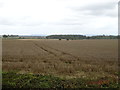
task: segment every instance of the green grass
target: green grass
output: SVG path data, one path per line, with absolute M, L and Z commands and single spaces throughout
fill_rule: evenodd
M 58 77 L 55 77 L 50 75 L 46 75 L 30 74 L 19 74 L 15 71 L 10 71 L 12 72 L 3 72 L 2 75 L 3 79 L 2 83 L 3 83 L 2 87 L 5 88 L 119 88 L 120 85 L 115 81 L 111 79 L 104 78 L 104 79 L 97 80 L 93 80 L 80 78 L 67 79 L 63 79 Z M 106 80 L 108 82 L 103 82 Z

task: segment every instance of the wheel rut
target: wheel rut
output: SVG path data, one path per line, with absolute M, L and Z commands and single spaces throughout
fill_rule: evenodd
M 39 45 L 37 43 L 33 43 L 35 44 L 35 46 L 48 53 L 51 54 L 56 57 L 59 58 L 60 61 L 66 61 L 66 60 L 70 61 L 67 59 L 62 58 L 62 56 L 65 57 L 63 56 L 67 56 L 71 58 L 74 58 L 74 60 L 79 60 L 79 57 L 74 56 L 70 54 L 56 49 L 46 46 L 44 46 L 47 48 L 43 48 L 45 47 Z M 57 54 L 52 51 L 54 51 L 60 53 L 60 55 Z M 45 49 L 48 48 L 52 50 Z
M 41 46 L 37 45 L 39 44 L 34 43 L 36 46 L 44 51 L 49 53 L 50 54 L 55 55 L 53 56 L 57 56 L 58 55 L 46 49 Z

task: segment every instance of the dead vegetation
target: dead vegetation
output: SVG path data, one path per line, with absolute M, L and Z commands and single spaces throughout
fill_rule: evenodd
M 70 41 L 48 40 L 3 40 L 3 57 L 2 61 L 3 67 L 3 71 L 19 70 L 19 73 L 30 73 L 45 74 L 49 74 L 61 77 L 68 78 L 74 78 L 72 77 L 78 78 L 76 77 L 83 78 L 95 78 L 110 77 L 117 78 L 116 72 L 117 72 L 118 65 L 117 64 L 118 59 L 117 52 L 118 54 L 117 40 L 74 40 Z

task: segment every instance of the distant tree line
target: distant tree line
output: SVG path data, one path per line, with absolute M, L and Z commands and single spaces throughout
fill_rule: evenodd
M 13 35 L 3 35 L 3 38 L 9 38 L 13 39 L 11 38 L 20 39 L 45 39 L 47 37 L 43 36 L 25 36 Z
M 14 37 L 19 37 L 19 35 L 3 35 L 3 38 Z
M 102 35 L 92 36 L 78 35 L 49 35 L 51 36 L 46 36 L 47 39 L 60 39 L 58 40 L 64 39 L 68 40 L 68 39 L 72 40 L 85 39 L 118 39 L 118 36 L 108 35 L 110 36 Z
M 89 39 L 118 39 L 118 36 L 108 35 L 110 36 L 101 35 L 97 35 L 99 36 L 90 36 L 92 37 L 88 36 L 85 38 Z
M 49 35 L 51 36 L 46 36 L 47 39 L 85 39 L 87 37 L 83 35 Z
M 36 39 L 57 39 L 61 40 L 64 39 L 69 40 L 73 40 L 86 39 L 119 39 L 120 37 L 120 36 L 116 35 L 117 36 L 111 35 L 100 35 L 92 36 L 78 35 L 57 35 L 43 36 L 26 36 L 12 35 L 3 35 L 3 38 L 12 38 L 25 39 L 33 39 L 31 38 Z

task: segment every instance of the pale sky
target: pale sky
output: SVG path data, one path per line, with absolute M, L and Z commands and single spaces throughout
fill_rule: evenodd
M 74 34 L 93 35 L 104 35 L 102 34 L 109 35 L 117 35 L 118 33 L 118 1 L 120 0 L 0 0 L 0 34 L 9 34 L 28 35 L 41 35 L 60 34 Z

